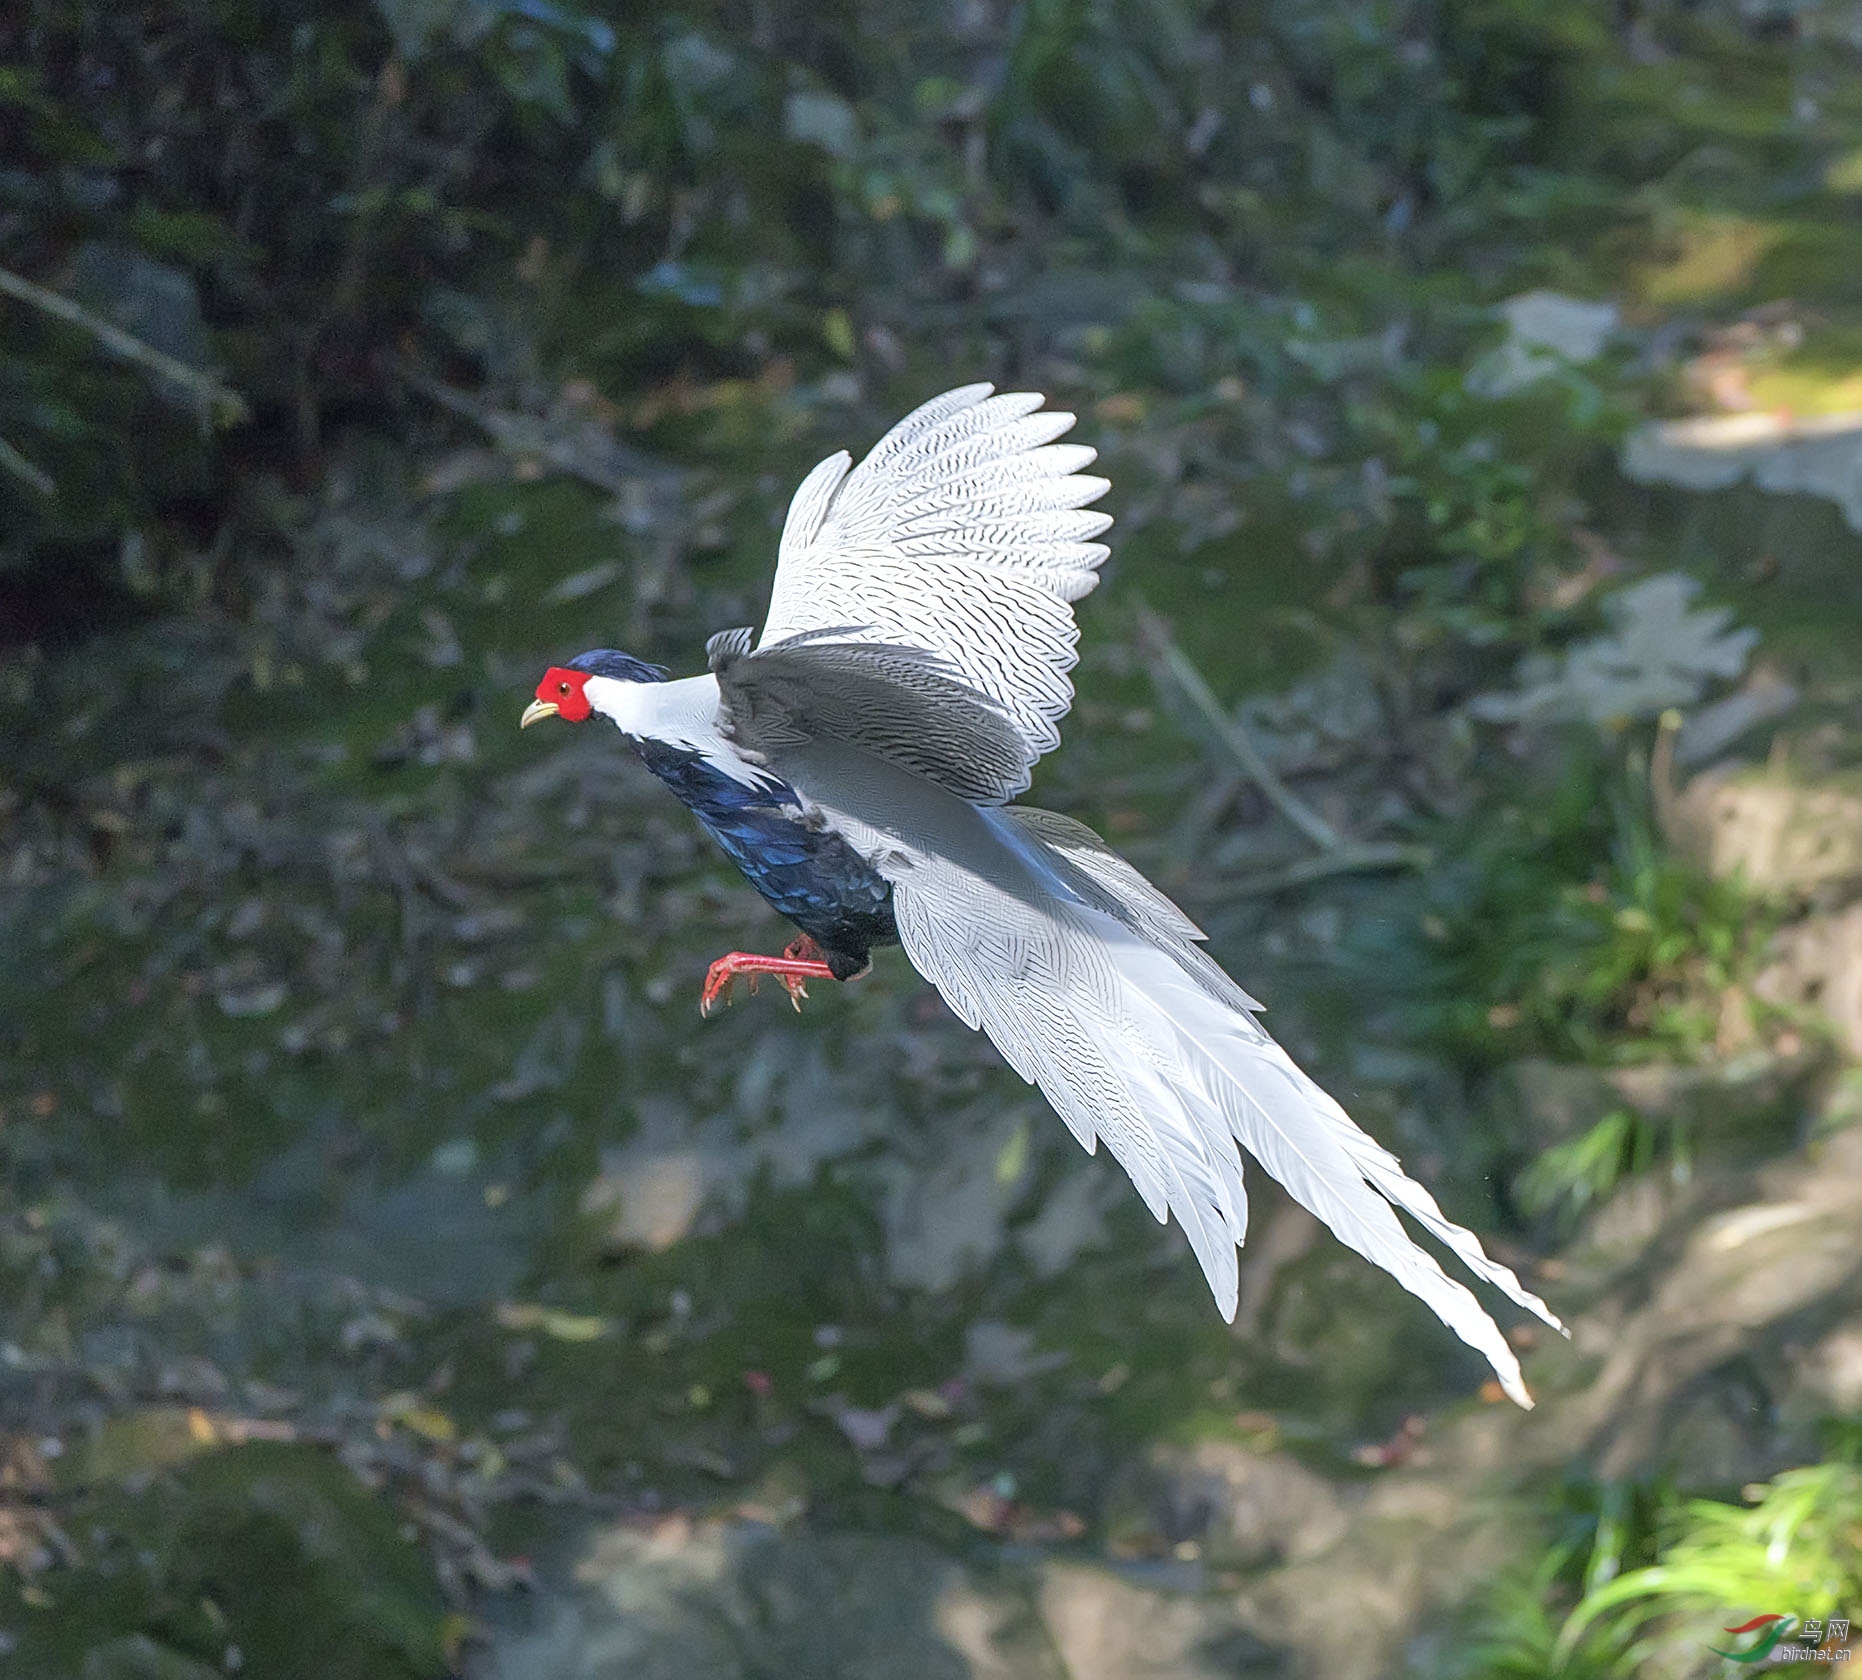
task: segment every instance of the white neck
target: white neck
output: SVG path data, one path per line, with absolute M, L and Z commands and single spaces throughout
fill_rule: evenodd
M 590 675 L 584 689 L 592 709 L 615 723 L 626 735 L 638 740 L 661 742 L 697 752 L 718 769 L 745 785 L 755 785 L 768 779 L 727 740 L 720 729 L 719 710 L 720 698 L 716 677 L 708 674 L 666 682 L 640 682 Z

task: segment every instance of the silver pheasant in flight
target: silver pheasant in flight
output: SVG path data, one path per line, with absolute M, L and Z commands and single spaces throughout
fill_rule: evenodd
M 1071 703 L 1077 634 L 1071 604 L 1095 587 L 1110 516 L 1088 510 L 1109 486 L 1084 472 L 1095 452 L 1058 441 L 1074 417 L 1041 409 L 1043 398 L 970 385 L 927 402 L 892 429 L 856 467 L 844 451 L 819 464 L 795 493 L 782 535 L 771 604 L 760 637 L 743 628 L 710 639 L 707 674 L 681 679 L 615 650 L 593 650 L 547 672 L 522 720 L 609 718 L 802 937 L 777 958 L 731 952 L 706 977 L 707 1008 L 741 975 L 772 974 L 796 994 L 809 978 L 851 979 L 867 969 L 873 945 L 895 942 L 964 1022 L 985 1032 L 1019 1075 L 1037 1085 L 1089 1153 L 1103 1139 L 1160 1223 L 1175 1213 L 1225 1317 L 1233 1321 L 1248 1208 L 1238 1143 L 1345 1243 L 1396 1278 L 1487 1360 L 1514 1401 L 1531 1404 L 1513 1351 L 1479 1301 L 1404 1230 L 1401 1209 L 1485 1281 L 1556 1328 L 1559 1321 L 1285 1053 L 1258 1022 L 1257 1005 L 1203 950 L 1200 929 L 1092 831 L 1063 815 L 1015 804 Z

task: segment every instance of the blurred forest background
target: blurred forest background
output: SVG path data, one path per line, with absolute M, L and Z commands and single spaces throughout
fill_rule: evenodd
M 0 1673 L 100 1680 L 313 1677 L 1032 1680 L 1717 1675 L 1739 1621 L 1862 1614 L 1862 7 L 1849 0 L 706 0 L 667 9 L 543 0 L 13 1 L 0 31 Z M 1114 556 L 1084 612 L 1079 706 L 1036 795 L 1096 825 L 1187 906 L 1294 1053 L 1573 1323 L 1571 1343 L 1516 1330 L 1539 1410 L 1497 1404 L 1477 1359 L 1256 1175 L 1239 1323 L 1222 1325 L 1187 1250 L 892 956 L 793 1015 L 773 988 L 704 1023 L 694 1007 L 707 961 L 786 934 L 607 730 L 516 733 L 541 666 L 600 644 L 693 670 L 710 631 L 759 619 L 786 496 L 808 467 L 951 383 L 1045 390 L 1113 478 Z

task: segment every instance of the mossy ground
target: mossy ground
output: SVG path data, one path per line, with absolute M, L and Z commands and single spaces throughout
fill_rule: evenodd
M 29 1512 L 14 1533 L 3 1625 L 26 1672 L 140 1673 L 157 1660 L 289 1675 L 334 1641 L 356 1675 L 441 1673 L 459 1654 L 474 1570 L 547 1544 L 562 1505 L 803 1510 L 824 1527 L 916 1529 L 953 1548 L 997 1542 L 951 1506 L 985 1484 L 1090 1549 L 1109 1479 L 1155 1441 L 1274 1440 L 1349 1478 L 1355 1449 L 1473 1394 L 1483 1374 L 1390 1283 L 1325 1241 L 1283 1258 L 1248 1336 L 1221 1326 L 1182 1243 L 1111 1194 L 1103 1236 L 1043 1278 L 1018 1240 L 1077 1165 L 1070 1140 L 891 957 L 796 1017 L 768 994 L 699 1023 L 695 992 L 711 955 L 786 937 L 612 740 L 514 729 L 537 670 L 593 644 L 693 668 L 708 631 L 756 619 L 789 486 L 958 376 L 1042 385 L 1101 449 L 1120 523 L 1103 590 L 1084 605 L 1077 723 L 1035 793 L 1099 827 L 1182 896 L 1291 1047 L 1479 1229 L 1547 1242 L 1512 1203 L 1523 1151 L 1481 1107 L 1485 1075 L 1526 1052 L 1612 1060 L 1711 1051 L 1683 972 L 1728 901 L 1655 879 L 1655 928 L 1633 857 L 1649 731 L 1514 754 L 1459 710 L 1531 652 L 1581 636 L 1614 579 L 1676 567 L 1694 574 L 1805 690 L 1811 751 L 1854 764 L 1862 574 L 1838 512 L 1801 498 L 1629 489 L 1613 449 L 1637 418 L 1690 406 L 1696 360 L 1735 354 L 1749 400 L 1807 415 L 1853 406 L 1861 111 L 1833 36 L 1749 31 L 1736 17 L 1484 4 L 1402 14 L 1367 34 L 1348 6 L 1265 7 L 1159 39 L 1148 11 L 1047 6 L 996 24 L 1006 84 L 882 7 L 857 53 L 790 19 L 775 46 L 721 16 L 626 27 L 632 83 L 562 20 L 414 52 L 389 7 L 250 42 L 209 7 L 191 25 L 228 63 L 259 50 L 296 65 L 289 115 L 326 196 L 380 174 L 327 237 L 364 271 L 340 321 L 298 298 L 272 172 L 254 171 L 265 214 L 235 241 L 218 200 L 187 221 L 185 176 L 155 177 L 133 225 L 71 184 L 120 172 L 114 94 L 94 110 L 48 59 L 0 84 L 33 117 L 34 251 L 128 236 L 193 278 L 255 426 L 215 439 L 113 366 L 66 391 L 61 421 L 33 393 L 89 347 L 22 327 L 0 429 L 60 477 L 62 502 L 16 521 L 0 708 L 9 776 L 0 995 L 7 1296 L 0 1376 Z M 1435 863 L 1255 896 L 1248 878 L 1302 850 L 1245 787 L 1193 815 L 1229 768 L 1151 677 L 1134 623 L 1142 599 L 1231 706 L 1358 662 L 1381 708 L 1378 731 L 1324 744 L 1300 783 L 1347 830 L 1429 846 Z M 610 1152 L 649 1129 L 720 1125 L 768 1150 L 663 1252 L 618 1249 L 584 1197 Z M 933 1171 L 959 1117 L 1031 1116 L 963 1193 L 1001 1204 L 972 1263 L 937 1291 L 897 1275 L 898 1166 Z M 1471 397 L 1462 373 L 1495 339 L 1491 305 L 1540 283 L 1619 300 L 1627 327 L 1605 359 L 1505 401 Z M 966 1365 L 971 1327 L 1003 1322 L 1061 1361 L 993 1385 Z M 796 88 L 833 91 L 858 142 L 841 154 L 782 133 Z M 885 1464 L 833 1419 L 913 1396 Z M 473 160 L 436 206 L 409 184 L 439 131 Z M 941 78 L 902 76 L 879 42 L 933 55 Z M 294 1439 L 226 1444 L 255 1415 Z M 481 1558 L 425 1508 L 491 1537 Z M 1108 121 L 1078 125 L 1074 77 Z M 848 1117 L 823 1144 L 809 1102 Z M 1256 1230 L 1285 1208 L 1261 1185 Z

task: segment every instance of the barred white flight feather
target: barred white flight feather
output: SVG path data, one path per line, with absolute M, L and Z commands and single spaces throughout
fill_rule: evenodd
M 811 630 L 846 629 L 849 638 L 917 647 L 937 655 L 1006 714 L 1038 756 L 1059 743 L 1057 721 L 1070 708 L 1077 635 L 1069 604 L 1092 590 L 1107 547 L 1091 540 L 1111 525 L 1110 515 L 1083 510 L 1109 488 L 1107 481 L 1077 471 L 1094 458 L 1090 448 L 1052 444 L 1074 424 L 1071 414 L 1042 412 L 1039 394 L 990 395 L 991 386 L 973 384 L 926 404 L 895 426 L 856 468 L 844 451 L 822 462 L 797 490 L 782 534 L 777 575 L 760 648 Z

